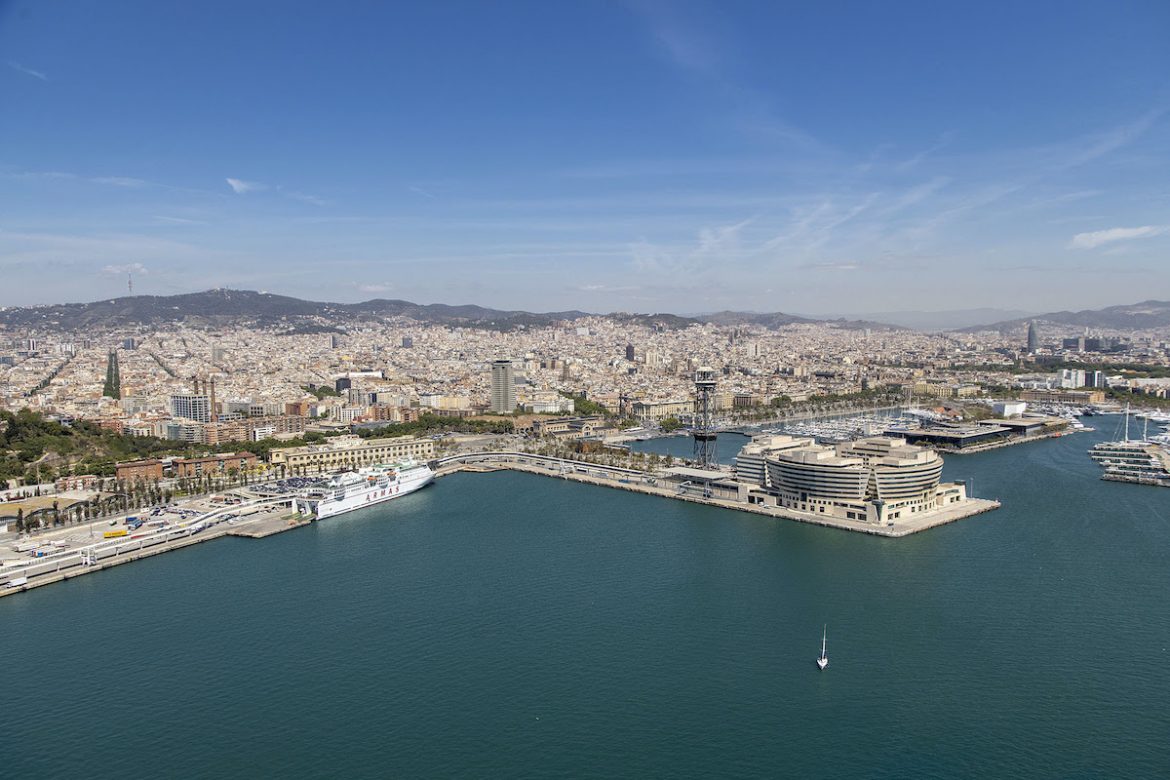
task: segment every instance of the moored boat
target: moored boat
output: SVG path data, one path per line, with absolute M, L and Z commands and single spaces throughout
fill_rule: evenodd
M 381 503 L 408 494 L 424 487 L 434 480 L 434 474 L 427 465 L 407 461 L 398 464 L 373 466 L 339 474 L 309 487 L 299 493 L 295 499 L 295 509 L 318 520 Z

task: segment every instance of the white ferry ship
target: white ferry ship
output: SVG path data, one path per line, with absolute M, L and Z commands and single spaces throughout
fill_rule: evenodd
M 304 490 L 295 499 L 296 511 L 319 520 L 346 512 L 378 504 L 418 490 L 433 481 L 434 474 L 427 465 L 409 461 L 389 466 L 378 465 L 336 475 L 325 481 Z

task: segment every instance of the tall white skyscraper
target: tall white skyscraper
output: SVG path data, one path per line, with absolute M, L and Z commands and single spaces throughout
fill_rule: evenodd
M 510 414 L 516 409 L 516 401 L 514 383 L 513 367 L 510 360 L 494 360 L 491 365 L 491 412 Z
M 170 401 L 172 416 L 206 423 L 211 422 L 211 404 L 209 395 L 171 395 Z

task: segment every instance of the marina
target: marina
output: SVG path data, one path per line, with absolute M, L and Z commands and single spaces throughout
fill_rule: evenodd
M 1089 456 L 1103 468 L 1102 480 L 1123 482 L 1162 487 L 1170 487 L 1170 438 L 1164 433 L 1150 436 L 1148 423 L 1152 420 L 1160 424 L 1162 416 L 1154 414 L 1143 415 L 1144 422 L 1141 439 L 1130 439 L 1130 412 L 1126 408 L 1119 433 L 1120 438 L 1095 444 L 1089 451 Z

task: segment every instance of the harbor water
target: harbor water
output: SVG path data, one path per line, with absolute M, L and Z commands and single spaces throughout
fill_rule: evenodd
M 946 460 L 946 478 L 972 480 L 975 495 L 1003 500 L 1003 509 L 907 538 L 885 539 L 526 474 L 458 474 L 410 496 L 259 541 L 225 538 L 1 600 L 0 755 L 6 777 L 767 777 L 1167 777 L 1170 773 L 1170 490 L 1101 481 L 1085 450 L 1113 433 L 1103 430 Z M 814 665 L 826 623 L 830 664 L 823 673 Z

